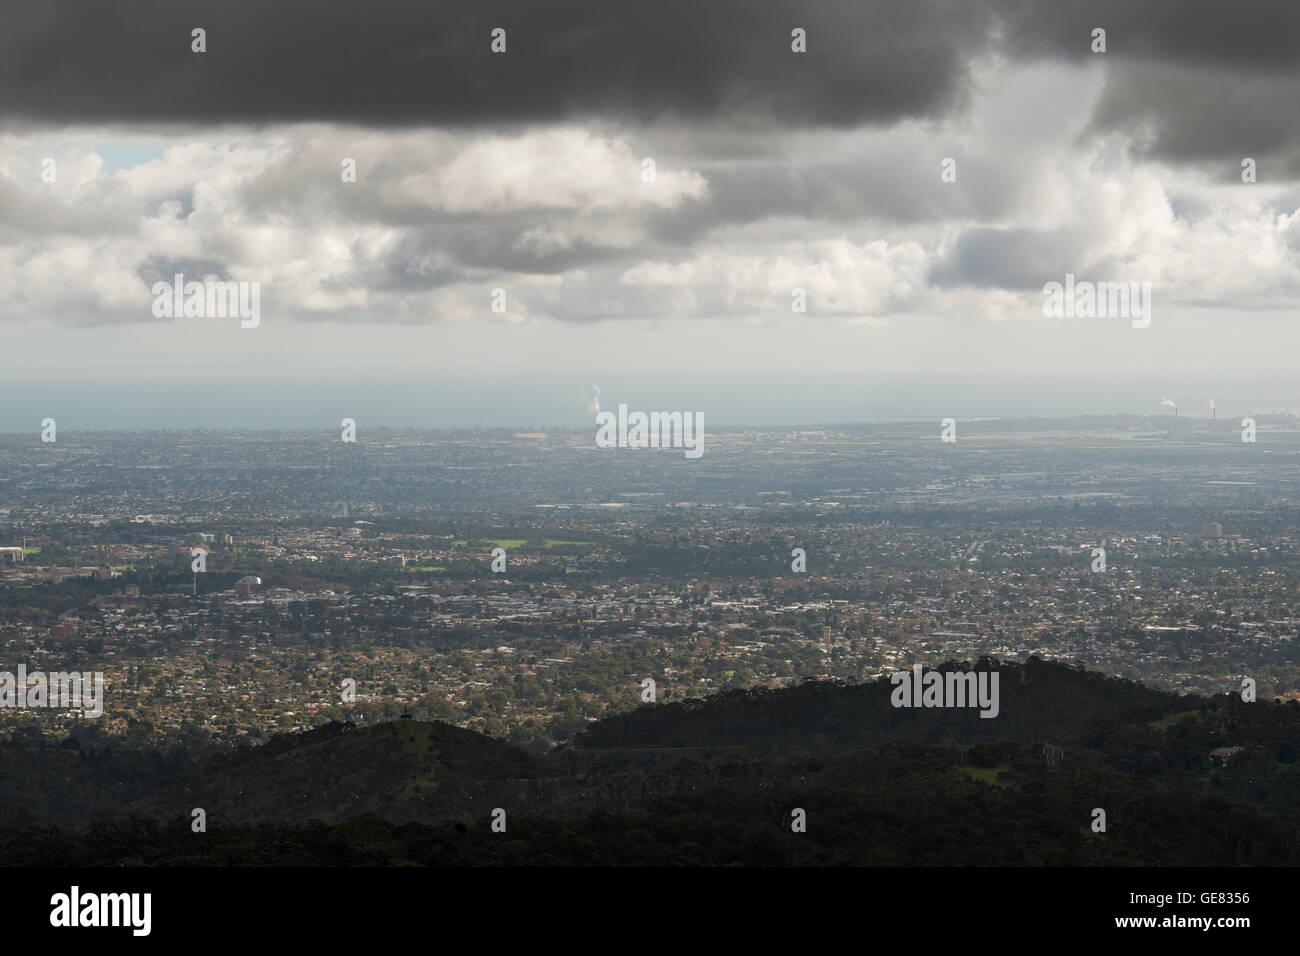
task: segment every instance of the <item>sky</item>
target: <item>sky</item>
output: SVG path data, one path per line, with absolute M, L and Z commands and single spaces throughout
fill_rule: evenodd
M 296 426 L 362 409 L 375 424 L 579 425 L 590 421 L 593 401 L 701 411 L 717 424 L 789 423 L 951 415 L 1159 412 L 1166 395 L 1194 413 L 1299 410 L 1300 298 L 1300 6 L 1270 2 L 939 0 L 782 2 L 394 2 L 134 0 L 129 6 L 55 2 L 0 7 L 0 430 L 27 430 L 58 410 L 62 427 Z M 260 323 L 244 329 L 238 317 L 155 315 L 155 282 L 186 280 L 258 283 Z M 1044 315 L 1045 284 L 1078 281 L 1150 283 L 1150 319 Z

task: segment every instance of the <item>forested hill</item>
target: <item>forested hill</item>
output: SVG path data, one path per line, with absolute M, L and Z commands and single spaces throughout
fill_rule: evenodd
M 888 679 L 861 686 L 816 682 L 774 691 L 731 692 L 688 703 L 652 704 L 594 723 L 574 744 L 539 760 L 499 740 L 440 723 L 405 720 L 360 727 L 337 723 L 231 754 L 206 756 L 95 748 L 0 746 L 0 849 L 43 852 L 50 862 L 147 863 L 250 862 L 876 863 L 919 862 L 1244 864 L 1300 862 L 1300 705 L 1241 701 L 1239 694 L 1188 698 L 1033 659 L 1023 665 L 977 661 L 976 670 L 999 669 L 998 717 L 980 718 L 978 708 L 894 708 Z M 804 808 L 815 822 L 802 841 L 789 842 L 791 808 Z M 1106 809 L 1112 828 L 1101 834 L 1089 828 L 1094 808 Z M 489 830 L 488 819 L 500 807 L 511 820 L 506 834 Z M 207 833 L 191 830 L 191 814 L 201 807 L 207 816 Z
M 824 754 L 871 748 L 893 741 L 964 745 L 998 741 L 1075 741 L 1121 725 L 1143 723 L 1200 707 L 1205 700 L 1153 690 L 1134 683 L 1035 658 L 1024 664 L 977 661 L 973 668 L 951 663 L 936 670 L 998 671 L 998 716 L 982 718 L 977 707 L 897 708 L 891 703 L 892 686 L 888 678 L 856 686 L 817 680 L 791 688 L 729 691 L 705 699 L 646 706 L 596 722 L 573 740 L 572 751 L 632 751 L 641 748 L 745 749 L 772 754 Z
M 202 808 L 214 822 L 332 820 L 370 811 L 394 820 L 458 818 L 518 797 L 521 788 L 542 769 L 541 763 L 508 743 L 444 723 L 399 720 L 360 728 L 335 722 L 301 734 L 276 736 L 267 745 L 194 759 L 184 754 L 143 750 L 0 745 L 0 805 L 28 812 L 41 821 L 60 826 L 81 826 L 93 820 L 129 815 L 168 819 Z
M 355 813 L 371 812 L 396 820 L 460 818 L 503 803 L 518 802 L 528 790 L 523 783 L 539 774 L 539 762 L 507 743 L 443 723 L 400 720 L 364 728 L 334 723 L 300 735 L 276 737 L 265 746 L 216 757 L 163 791 L 132 804 L 128 812 L 166 818 L 189 806 L 208 808 L 230 821 L 336 819 Z

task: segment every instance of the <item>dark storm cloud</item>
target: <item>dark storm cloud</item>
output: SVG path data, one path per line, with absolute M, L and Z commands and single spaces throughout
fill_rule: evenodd
M 1113 70 L 1090 124 L 1093 132 L 1119 128 L 1133 132 L 1142 152 L 1159 158 L 1218 166 L 1213 173 L 1221 180 L 1240 180 L 1240 160 L 1248 156 L 1258 161 L 1258 182 L 1300 179 L 1300 125 L 1293 120 L 1300 97 L 1300 71 L 1224 76 L 1194 66 L 1160 63 L 1122 63 Z
M 1006 0 L 994 3 L 1002 26 L 1005 52 L 1078 58 L 1091 57 L 1091 30 L 1099 26 L 1107 31 L 1107 54 L 1129 59 L 1156 60 L 1196 65 L 1203 69 L 1293 69 L 1300 55 L 1300 4 L 1272 0 L 1068 0 Z
M 0 114 L 46 121 L 346 121 L 388 125 L 541 121 L 586 114 L 648 119 L 728 116 L 737 122 L 848 125 L 936 113 L 959 102 L 971 57 L 982 49 L 990 20 L 988 8 L 961 0 L 829 0 L 805 7 L 774 0 L 656 0 L 647 4 L 584 0 L 449 3 L 232 0 L 198 3 L 152 0 L 117 4 L 58 1 L 6 5 L 0 15 Z M 508 30 L 508 53 L 490 53 L 490 31 L 497 26 Z M 808 54 L 796 55 L 789 50 L 794 26 L 808 31 Z M 207 29 L 207 53 L 191 53 L 191 28 Z
M 1109 82 L 1091 131 L 1143 126 L 1155 135 L 1145 146 L 1153 155 L 1177 161 L 1220 162 L 1235 155 L 1265 154 L 1282 176 L 1300 172 L 1300 134 L 1290 119 L 1300 86 L 1300 4 L 1277 0 L 882 0 L 823 0 L 806 6 L 779 0 L 656 0 L 649 2 L 494 0 L 453 4 L 407 0 L 220 0 L 134 0 L 118 4 L 54 0 L 0 5 L 0 117 L 39 122 L 269 122 L 316 120 L 377 125 L 471 125 L 601 116 L 632 121 L 723 121 L 738 128 L 851 126 L 941 115 L 965 104 L 974 58 L 995 51 L 1010 64 L 1037 59 L 1088 61 L 1093 27 L 1107 29 Z M 790 53 L 790 30 L 797 25 L 808 30 L 808 54 Z M 208 53 L 190 52 L 190 30 L 199 25 L 207 30 Z M 508 30 L 508 54 L 489 52 L 491 29 Z
M 1300 3 L 1248 0 L 1227 3 L 1220 0 L 1095 0 L 1042 4 L 1025 0 L 1002 6 L 1004 53 L 1082 60 L 1092 57 L 1091 32 L 1096 26 L 1106 29 L 1108 81 L 1089 132 L 1136 131 L 1146 138 L 1141 149 L 1157 159 L 1220 166 L 1219 178 L 1232 179 L 1240 174 L 1230 166 L 1244 156 L 1269 157 L 1276 178 L 1300 176 L 1300 128 L 1293 120 L 1300 84 Z

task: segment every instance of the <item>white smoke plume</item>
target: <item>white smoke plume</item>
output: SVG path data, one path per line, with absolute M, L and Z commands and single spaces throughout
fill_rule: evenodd
M 593 385 L 594 395 L 592 400 L 588 407 L 588 411 L 593 414 L 599 414 L 601 410 L 600 399 L 600 387 L 597 385 Z

